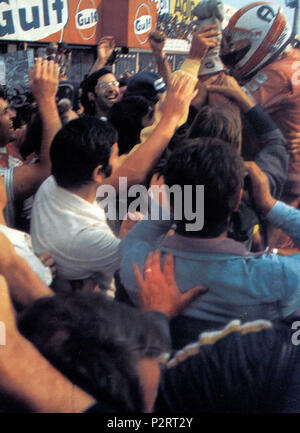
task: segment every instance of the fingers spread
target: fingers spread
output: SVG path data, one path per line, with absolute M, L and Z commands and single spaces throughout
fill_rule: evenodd
M 187 306 L 188 305 L 197 298 L 207 292 L 208 290 L 205 286 L 199 285 L 182 294 L 181 300 L 183 304 L 183 305 Z
M 173 255 L 169 254 L 168 253 L 165 257 L 164 266 L 164 273 L 167 283 L 171 285 L 175 283 L 175 276 L 174 263 L 174 259 Z
M 153 252 L 150 252 L 145 262 L 144 267 L 145 270 L 144 275 L 145 273 L 145 278 L 147 277 L 147 273 L 146 271 L 147 269 L 151 269 L 152 268 L 153 256 Z
M 160 251 L 158 250 L 154 252 L 153 257 L 152 266 L 153 272 L 154 272 L 159 276 L 162 271 L 161 270 L 161 258 Z

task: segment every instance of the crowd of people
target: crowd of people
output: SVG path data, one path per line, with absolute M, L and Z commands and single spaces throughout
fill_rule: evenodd
M 201 26 L 193 35 L 189 54 L 179 70 L 172 73 L 164 52 L 164 38 L 160 32 L 151 33 L 150 41 L 159 73 L 144 71 L 120 80 L 111 71 L 111 58 L 115 45 L 112 35 L 101 39 L 95 64 L 81 84 L 59 83 L 60 68 L 55 59 L 37 59 L 30 73 L 30 88 L 35 107 L 28 122 L 17 131 L 14 126 L 15 112 L 9 105 L 3 92 L 0 96 L 0 350 L 0 412 L 177 413 L 227 412 L 231 413 L 300 412 L 300 348 L 296 333 L 300 315 L 300 178 L 299 155 L 300 119 L 300 85 L 294 78 L 295 62 L 299 65 L 300 51 L 293 47 L 292 33 L 282 9 L 274 3 L 260 2 L 251 4 L 235 13 L 222 33 L 214 22 Z M 217 2 L 203 0 L 197 7 L 212 11 Z M 213 57 L 216 65 L 208 72 L 208 63 Z M 272 19 L 265 21 L 263 11 L 265 7 Z
M 158 16 L 157 26 L 157 30 L 163 31 L 167 36 L 169 38 L 174 39 L 178 39 L 191 40 L 193 32 L 195 30 L 196 24 L 192 21 L 186 18 L 179 19 L 176 15 L 174 16 L 169 13 L 165 13 Z

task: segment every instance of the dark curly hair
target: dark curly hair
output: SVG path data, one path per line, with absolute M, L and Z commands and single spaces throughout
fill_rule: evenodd
M 64 188 L 77 188 L 92 181 L 93 170 L 99 165 L 103 166 L 102 170 L 108 177 L 111 173 L 111 168 L 109 161 L 112 146 L 117 140 L 117 132 L 111 124 L 91 116 L 85 116 L 71 121 L 58 131 L 52 143 L 50 153 L 52 169 L 52 173 L 58 185 Z
M 109 298 L 101 293 L 77 293 L 61 296 L 46 297 L 38 300 L 21 314 L 18 325 L 21 333 L 33 343 L 38 349 L 53 365 L 78 386 L 95 397 L 99 401 L 124 412 L 142 412 L 144 408 L 144 399 L 136 369 L 136 360 L 146 357 L 156 357 L 166 350 L 165 343 L 160 333 L 145 313 Z
M 182 220 L 177 222 L 177 230 L 183 234 L 188 235 L 204 237 L 215 237 L 223 233 L 228 225 L 228 217 L 231 216 L 237 203 L 240 192 L 243 186 L 244 174 L 244 163 L 237 150 L 227 143 L 215 138 L 199 138 L 192 140 L 188 140 L 183 143 L 182 147 L 174 151 L 168 159 L 163 171 L 165 182 L 170 188 L 174 185 L 180 185 L 183 196 L 182 205 Z M 186 203 L 184 197 L 184 186 L 189 185 L 193 186 L 192 202 L 187 205 L 194 209 L 197 197 L 196 192 L 196 186 L 200 185 L 204 185 L 204 227 L 198 232 L 186 231 L 186 224 L 191 223 L 185 219 Z

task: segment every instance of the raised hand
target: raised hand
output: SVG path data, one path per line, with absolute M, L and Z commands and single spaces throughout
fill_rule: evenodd
M 48 101 L 52 102 L 55 98 L 58 89 L 59 77 L 59 68 L 57 64 L 52 60 L 48 61 L 41 58 L 37 58 L 35 62 L 34 66 L 29 72 L 29 85 L 35 99 L 39 105 Z
M 104 65 L 106 63 L 115 48 L 116 44 L 114 39 L 113 36 L 106 36 L 102 38 L 101 38 L 98 45 L 97 50 L 98 59 L 103 61 Z
M 194 33 L 188 58 L 201 61 L 205 57 L 207 53 L 210 48 L 215 48 L 219 43 L 217 38 L 221 35 L 221 32 L 217 29 L 216 25 L 208 25 L 205 26 L 195 33 Z
M 161 107 L 161 110 L 164 116 L 176 117 L 181 118 L 198 92 L 198 90 L 194 90 L 197 80 L 193 77 L 183 73 L 179 74 L 179 73 L 173 75 L 169 84 L 165 100 Z
M 163 52 L 166 38 L 166 36 L 163 32 L 156 30 L 158 31 L 151 32 L 149 35 L 149 42 L 151 46 L 153 54 L 156 58 L 160 58 L 164 56 Z
M 276 202 L 276 201 L 272 196 L 270 190 L 269 183 L 267 175 L 263 172 L 255 162 L 250 162 L 245 162 L 245 168 L 251 180 L 252 193 L 253 199 L 257 208 L 266 214 L 270 211 Z

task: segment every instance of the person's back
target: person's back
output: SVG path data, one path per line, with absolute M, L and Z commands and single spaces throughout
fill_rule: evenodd
M 193 143 L 175 151 L 168 160 L 164 173 L 165 184 L 170 188 L 175 185 L 179 185 L 184 194 L 179 206 L 184 203 L 182 220 L 175 217 L 176 227 L 174 236 L 165 236 L 173 224 L 173 220 L 151 220 L 151 216 L 137 225 L 121 243 L 121 280 L 133 302 L 137 302 L 137 289 L 131 269 L 134 262 L 142 266 L 148 253 L 159 248 L 163 255 L 170 253 L 175 256 L 175 273 L 179 288 L 184 292 L 199 283 L 209 288 L 208 292 L 185 309 L 180 317 L 172 321 L 173 344 L 178 347 L 193 340 L 201 330 L 223 325 L 236 318 L 245 321 L 263 318 L 271 320 L 292 314 L 300 304 L 299 255 L 283 258 L 270 254 L 250 254 L 243 244 L 227 237 L 228 226 L 232 215 L 239 205 L 244 175 L 243 162 L 237 151 L 227 144 L 215 139 L 195 139 Z M 268 220 L 275 224 L 281 224 L 283 229 L 287 229 L 296 242 L 299 237 L 300 222 L 299 213 L 278 202 L 268 214 Z M 193 216 L 199 218 L 199 213 L 204 212 L 204 224 L 201 230 L 201 225 L 194 231 L 187 229 L 189 223 L 192 228 L 190 210 L 196 211 Z M 195 185 L 204 185 L 204 193 L 203 204 L 195 193 Z M 184 192 L 184 187 L 193 185 L 194 193 Z M 194 202 L 188 201 L 194 194 Z
M 31 231 L 34 249 L 39 254 L 45 251 L 51 252 L 56 260 L 58 275 L 67 280 L 80 280 L 93 277 L 96 281 L 101 276 L 108 286 L 117 266 L 117 256 L 113 257 L 117 251 L 118 241 L 110 230 L 106 222 L 104 212 L 96 202 L 92 204 L 87 202 L 80 197 L 58 186 L 52 175 L 43 183 L 35 197 L 31 221 Z M 111 256 L 106 257 L 109 247 L 111 247 Z M 101 258 L 101 248 L 104 253 Z
M 274 323 L 264 320 L 259 320 L 241 324 L 239 320 L 233 320 L 225 328 L 212 332 L 205 332 L 199 335 L 196 341 L 176 353 L 166 364 L 159 388 L 155 408 L 155 413 L 176 413 L 177 415 L 185 413 L 266 413 L 299 412 L 299 346 L 294 344 L 294 336 L 289 323 L 284 321 Z
M 119 264 L 119 241 L 112 233 L 106 222 L 104 212 L 96 202 L 96 190 L 106 176 L 111 174 L 112 168 L 111 164 L 117 150 L 116 144 L 111 157 L 111 150 L 116 140 L 116 133 L 112 126 L 95 118 L 83 118 L 72 121 L 59 131 L 54 140 L 51 148 L 52 176 L 45 181 L 36 195 L 32 211 L 31 232 L 35 251 L 39 253 L 46 251 L 51 252 L 57 263 L 58 275 L 68 280 L 83 280 L 91 277 L 96 283 L 100 276 L 102 281 L 107 288 Z

